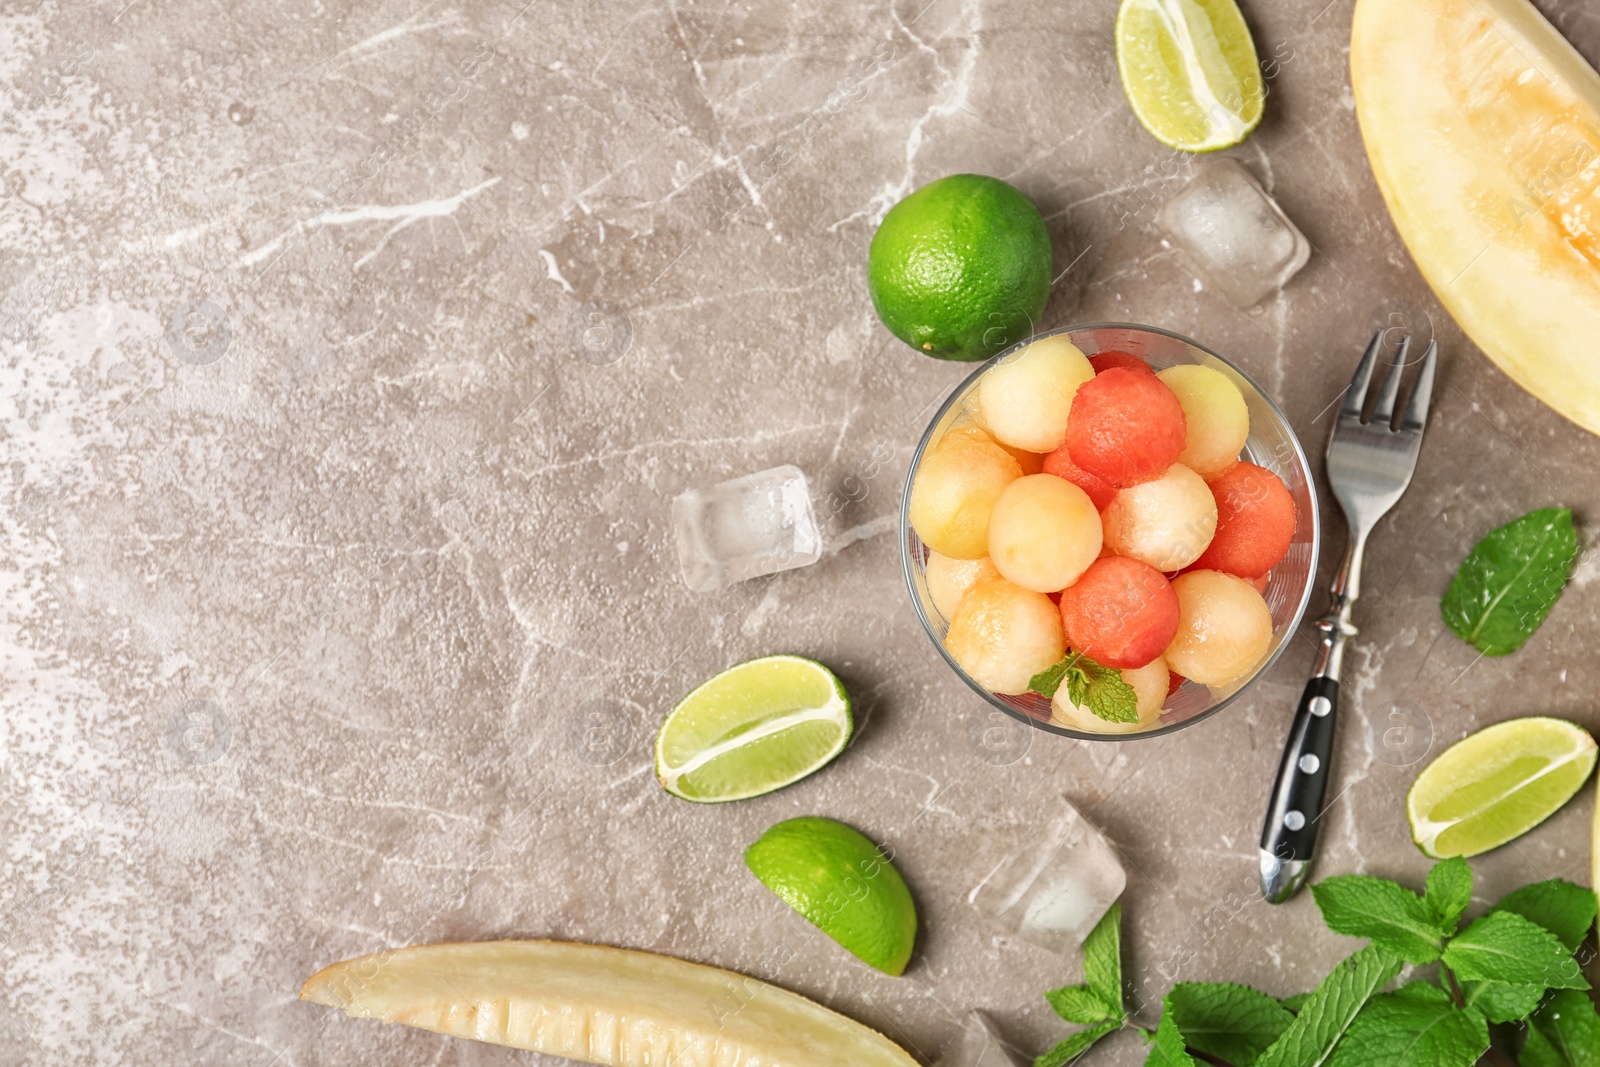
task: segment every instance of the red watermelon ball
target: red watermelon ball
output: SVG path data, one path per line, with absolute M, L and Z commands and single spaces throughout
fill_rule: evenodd
M 1071 405 L 1065 445 L 1073 462 L 1115 488 L 1125 488 L 1158 478 L 1180 458 L 1186 444 L 1186 420 L 1181 404 L 1172 390 L 1153 373 L 1112 366 L 1079 387 Z
M 1194 564 L 1194 568 L 1217 570 L 1251 580 L 1261 578 L 1284 558 L 1293 539 L 1297 521 L 1296 506 L 1288 489 L 1275 474 L 1255 464 L 1240 462 L 1209 483 L 1217 505 L 1218 521 L 1215 535 L 1204 553 Z
M 1089 357 L 1089 361 L 1096 374 L 1112 368 L 1119 368 L 1154 372 L 1153 368 L 1142 358 L 1127 352 L 1115 350 L 1108 350 Z
M 1159 657 L 1176 634 L 1179 621 L 1179 602 L 1171 585 L 1159 571 L 1140 561 L 1124 557 L 1108 556 L 1097 559 L 1074 584 L 1063 591 L 1060 606 L 1068 647 L 1103 665 L 1120 669 L 1141 668 Z
M 1110 504 L 1118 490 L 1101 479 L 1084 470 L 1072 461 L 1067 446 L 1063 446 L 1045 456 L 1041 468 L 1042 472 L 1066 479 L 1084 491 L 1098 511 L 1102 511 Z

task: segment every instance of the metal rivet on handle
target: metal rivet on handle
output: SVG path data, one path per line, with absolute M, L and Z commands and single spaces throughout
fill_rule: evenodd
M 1306 774 L 1314 774 L 1320 769 L 1320 760 L 1315 754 L 1306 754 L 1301 757 L 1298 762 L 1298 766 L 1301 771 Z
M 1319 695 L 1312 698 L 1309 705 L 1309 710 L 1312 715 L 1319 718 L 1327 716 L 1332 711 L 1332 703 L 1327 697 Z
M 1284 815 L 1283 822 L 1286 828 L 1291 831 L 1297 831 L 1302 829 L 1305 824 L 1305 816 L 1299 811 L 1295 810 L 1291 810 Z

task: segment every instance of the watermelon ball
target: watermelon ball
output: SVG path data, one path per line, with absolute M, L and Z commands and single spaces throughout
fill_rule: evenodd
M 1041 468 L 1042 472 L 1066 479 L 1084 491 L 1098 511 L 1103 511 L 1116 495 L 1117 489 L 1094 475 L 1084 470 L 1072 461 L 1068 448 L 1064 446 L 1045 456 Z
M 1216 534 L 1194 567 L 1221 571 L 1251 580 L 1261 578 L 1285 557 L 1293 538 L 1297 521 L 1296 506 L 1288 489 L 1275 474 L 1255 464 L 1240 462 L 1209 483 L 1217 505 L 1218 520 Z
M 1182 686 L 1186 680 L 1183 676 L 1168 668 L 1168 682 L 1167 699 L 1173 696 Z
M 1121 368 L 1154 372 L 1148 363 L 1140 357 L 1127 352 L 1115 350 L 1108 350 L 1089 357 L 1089 362 L 1096 375 L 1110 368 Z
M 1158 658 L 1177 633 L 1180 605 L 1170 583 L 1160 572 L 1145 563 L 1125 557 L 1105 556 L 1095 561 L 1074 584 L 1063 590 L 1060 608 L 1068 646 L 1103 665 L 1120 669 L 1140 668 Z
M 1080 385 L 1073 399 L 1066 435 L 1066 446 L 1074 463 L 1114 487 L 1124 488 L 1158 478 L 1178 460 L 1186 445 L 1187 428 L 1183 409 L 1175 393 L 1153 373 L 1113 366 Z

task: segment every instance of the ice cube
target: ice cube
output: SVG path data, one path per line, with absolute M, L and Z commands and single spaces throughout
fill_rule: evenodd
M 671 513 L 684 580 L 696 592 L 709 592 L 743 580 L 812 564 L 820 558 L 822 545 L 804 472 L 790 464 L 725 481 L 707 488 L 691 488 L 673 500 Z
M 1055 952 L 1066 952 L 1080 945 L 1126 886 L 1126 876 L 1116 852 L 1109 842 L 1065 797 L 1056 796 L 1040 813 L 1044 823 L 1032 837 L 1017 844 L 968 895 L 969 902 L 1012 934 Z
M 991 1023 L 980 1011 L 969 1011 L 964 1019 L 961 1033 L 954 1043 L 942 1051 L 935 1067 L 1024 1067 L 1024 1060 L 996 1034 Z
M 1251 307 L 1286 284 L 1308 261 L 1311 249 L 1306 239 L 1245 167 L 1233 159 L 1224 157 L 1200 161 L 1194 179 L 1160 210 L 1158 221 L 1176 243 L 1195 263 L 1207 280 L 1242 308 Z

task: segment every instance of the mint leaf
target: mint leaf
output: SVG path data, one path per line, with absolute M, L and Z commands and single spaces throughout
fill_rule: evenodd
M 1136 692 L 1123 678 L 1120 670 L 1103 666 L 1087 656 L 1079 655 L 1066 680 L 1070 699 L 1075 703 L 1108 722 L 1135 723 L 1139 721 Z
M 1471 866 L 1465 859 L 1458 856 L 1440 861 L 1431 869 L 1427 878 L 1424 898 L 1435 923 L 1442 934 L 1449 936 L 1456 932 L 1461 916 L 1470 903 L 1473 878 Z
M 1467 979 L 1488 979 L 1515 984 L 1540 985 L 1551 988 L 1588 988 L 1575 960 L 1556 935 L 1527 919 L 1510 911 L 1492 911 L 1475 921 L 1447 945 L 1442 955 L 1443 963 L 1460 977 Z
M 1182 983 L 1173 987 L 1165 1001 L 1165 1008 L 1188 1046 L 1239 1067 L 1248 1067 L 1294 1021 L 1294 1015 L 1272 998 L 1250 987 L 1225 983 Z
M 1393 881 L 1360 875 L 1345 875 L 1326 879 L 1312 886 L 1313 896 L 1328 927 L 1338 933 L 1370 939 L 1372 943 L 1407 962 L 1423 964 L 1439 959 L 1442 943 L 1441 932 L 1432 910 L 1418 895 Z
M 1376 1063 L 1391 1067 L 1473 1067 L 1490 1043 L 1486 1021 L 1478 1011 L 1457 1009 L 1449 993 L 1428 982 L 1418 981 L 1373 998 L 1359 1013 L 1327 1062 L 1328 1067 L 1370 1067 Z
M 1069 656 L 1058 663 L 1044 671 L 1034 675 L 1030 678 L 1029 689 L 1047 698 L 1053 698 L 1063 679 L 1073 663 L 1073 657 Z
M 1294 1014 L 1299 1014 L 1312 994 L 1308 992 L 1293 995 L 1279 999 L 1279 1003 L 1287 1010 Z
M 1456 634 L 1486 655 L 1504 655 L 1520 648 L 1544 620 L 1560 594 L 1570 574 L 1578 546 L 1570 509 L 1564 508 L 1540 509 L 1489 532 L 1476 544 L 1460 566 L 1440 606 L 1444 621 Z
M 1068 687 L 1068 697 L 1075 704 L 1110 722 L 1138 723 L 1137 697 L 1132 687 L 1123 678 L 1120 670 L 1104 666 L 1082 654 L 1070 653 L 1066 658 L 1048 669 L 1031 677 L 1028 688 L 1047 698 L 1053 698 L 1064 682 Z
M 1120 1022 L 1110 1021 L 1090 1029 L 1081 1031 L 1072 1035 L 1058 1043 L 1045 1053 L 1035 1058 L 1033 1067 L 1061 1067 L 1075 1059 L 1100 1039 L 1110 1033 L 1120 1028 Z
M 1164 999 L 1164 1010 L 1153 1037 L 1150 1052 L 1146 1060 L 1146 1067 L 1198 1067 L 1195 1060 L 1187 1051 L 1185 1039 L 1175 1024 L 1171 998 Z
M 1097 1023 L 1115 1017 L 1120 1021 L 1122 1013 L 1120 1005 L 1110 1006 L 1084 984 L 1061 988 L 1044 994 L 1056 1014 L 1069 1022 L 1081 1024 Z
M 1343 961 L 1317 987 L 1288 1028 L 1256 1061 L 1255 1067 L 1318 1067 L 1326 1063 L 1330 1054 L 1357 1014 L 1373 995 L 1397 975 L 1402 965 L 1401 960 L 1374 945 L 1368 945 Z
M 1526 1042 L 1521 1057 L 1522 1067 L 1600 1067 L 1600 1015 L 1588 997 L 1574 990 L 1564 990 L 1556 993 L 1546 1005 L 1531 1017 Z
M 1543 927 L 1557 937 L 1569 952 L 1574 952 L 1582 942 L 1596 919 L 1596 893 L 1592 890 L 1558 878 L 1524 886 L 1508 894 L 1492 908 L 1492 912 L 1507 911 L 1517 914 Z
M 1122 969 L 1120 951 L 1120 930 L 1121 904 L 1112 904 L 1083 943 L 1084 951 L 1084 967 L 1087 986 L 1106 1006 L 1114 1006 L 1119 1019 L 1123 1013 Z
M 1521 1020 L 1534 1011 L 1543 999 L 1546 991 L 1543 985 L 1523 985 L 1492 981 L 1462 981 L 1463 1003 L 1480 1011 L 1492 1023 L 1506 1023 Z

